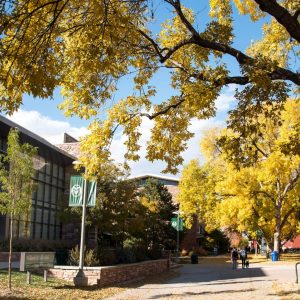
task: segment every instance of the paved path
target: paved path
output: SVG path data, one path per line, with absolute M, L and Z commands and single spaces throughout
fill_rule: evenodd
M 180 275 L 162 284 L 148 284 L 135 289 L 131 289 L 117 295 L 108 299 L 112 300 L 155 299 L 223 299 L 232 299 L 239 300 L 243 299 L 247 300 L 252 299 L 300 299 L 299 288 L 295 283 L 295 268 L 293 264 L 284 264 L 275 262 L 262 264 L 252 264 L 249 269 L 242 269 L 232 270 L 230 264 L 222 262 L 213 264 L 209 264 L 202 261 L 197 265 L 187 264 L 178 269 Z M 277 294 L 280 286 L 284 286 L 285 284 L 289 285 L 286 293 L 282 293 L 280 298 Z

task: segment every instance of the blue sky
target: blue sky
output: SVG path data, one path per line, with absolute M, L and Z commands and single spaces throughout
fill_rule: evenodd
M 82 136 L 87 132 L 86 128 L 90 122 L 77 117 L 67 118 L 64 116 L 63 112 L 57 109 L 57 105 L 62 102 L 58 87 L 55 92 L 52 100 L 44 99 L 35 99 L 28 95 L 24 95 L 24 101 L 20 110 L 11 117 L 12 120 L 30 130 L 44 137 L 53 143 L 61 143 L 63 132 L 67 132 L 76 137 Z M 224 89 L 217 101 L 217 107 L 218 109 L 216 117 L 208 120 L 193 120 L 191 126 L 191 131 L 195 133 L 195 137 L 190 141 L 188 150 L 184 154 L 185 164 L 191 159 L 200 157 L 199 148 L 199 141 L 204 131 L 209 128 L 217 126 L 224 126 L 227 112 L 234 104 L 234 85 Z M 250 42 L 260 38 L 262 21 L 253 24 L 248 16 L 240 16 L 234 9 L 235 40 L 233 46 L 243 51 L 248 47 Z M 146 142 L 149 137 L 149 132 L 152 125 L 148 119 L 144 121 L 141 130 L 143 134 L 141 141 L 142 149 L 140 162 L 131 164 L 133 175 L 138 175 L 146 173 L 154 173 L 158 174 L 162 171 L 164 163 L 159 162 L 152 164 L 144 159 Z M 160 70 L 154 77 L 151 84 L 156 86 L 158 92 L 154 99 L 156 103 L 166 99 L 174 92 L 169 85 L 169 80 L 167 70 Z M 187 6 L 193 8 L 196 14 L 200 29 L 204 29 L 204 24 L 208 23 L 208 1 L 191 1 L 182 1 Z M 149 24 L 154 31 L 158 32 L 161 21 L 172 15 L 170 8 L 166 9 L 166 5 L 161 0 L 158 5 L 154 7 L 155 13 L 157 17 Z M 119 133 L 116 137 L 112 145 L 112 149 L 113 157 L 118 161 L 122 160 L 124 137 Z M 119 89 L 115 96 L 114 101 L 126 96 L 131 93 L 133 85 L 128 83 L 128 78 L 123 78 L 119 83 Z M 238 75 L 239 70 L 236 62 L 231 57 L 226 57 L 225 62 L 229 64 L 231 70 L 233 75 Z

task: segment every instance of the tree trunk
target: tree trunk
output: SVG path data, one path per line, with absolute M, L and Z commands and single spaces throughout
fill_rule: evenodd
M 11 213 L 10 218 L 10 228 L 9 245 L 9 254 L 8 271 L 8 287 L 11 291 L 11 267 L 12 251 L 12 247 L 13 231 L 13 213 Z
M 279 254 L 280 248 L 281 230 L 281 201 L 278 201 L 277 205 L 276 206 L 276 226 L 274 236 L 274 251 L 277 251 Z

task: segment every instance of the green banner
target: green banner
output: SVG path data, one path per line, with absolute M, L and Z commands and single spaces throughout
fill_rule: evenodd
M 71 176 L 70 183 L 70 189 L 69 202 L 69 206 L 81 206 L 83 201 L 83 197 L 84 181 L 83 177 L 78 175 L 79 176 L 75 175 L 76 176 Z
M 178 231 L 183 231 L 183 219 L 181 218 L 172 218 L 171 221 L 171 226 Z
M 93 182 L 88 182 L 88 197 L 87 206 L 91 207 L 95 206 L 96 198 L 96 191 L 97 185 L 96 181 L 91 181 Z
M 84 187 L 84 179 L 82 176 L 76 175 L 75 176 L 71 176 L 70 183 L 70 191 L 69 202 L 69 206 L 73 207 L 78 206 L 82 206 L 83 201 Z M 95 206 L 96 198 L 96 190 L 97 186 L 96 181 L 91 181 L 93 182 L 88 182 L 88 193 L 87 206 L 91 207 Z

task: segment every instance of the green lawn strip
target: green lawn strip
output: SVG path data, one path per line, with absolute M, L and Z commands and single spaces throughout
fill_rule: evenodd
M 43 276 L 32 274 L 31 283 L 30 285 L 26 283 L 26 272 L 13 271 L 12 276 L 12 292 L 7 287 L 7 270 L 0 270 L 0 299 L 73 299 L 71 300 L 80 299 L 103 299 L 106 297 L 112 296 L 117 293 L 124 291 L 127 288 L 117 286 L 115 287 L 101 288 L 94 286 L 82 288 L 76 288 L 72 283 L 54 278 L 49 278 L 47 283 L 43 281 Z
M 103 299 L 119 293 L 129 288 L 136 288 L 143 285 L 161 283 L 178 276 L 178 271 L 174 270 L 169 270 L 163 273 L 143 278 L 130 282 L 126 282 L 122 284 L 111 287 L 101 288 L 93 286 L 82 288 L 77 288 L 71 283 L 66 281 L 53 278 L 48 278 L 47 282 L 43 282 L 43 276 L 41 275 L 32 274 L 31 281 L 32 282 L 29 286 L 26 282 L 26 273 L 13 270 L 12 277 L 12 292 L 7 287 L 7 270 L 0 270 L 0 299 L 44 299 L 42 300 L 51 299 L 70 299 L 74 300 L 79 299 Z

